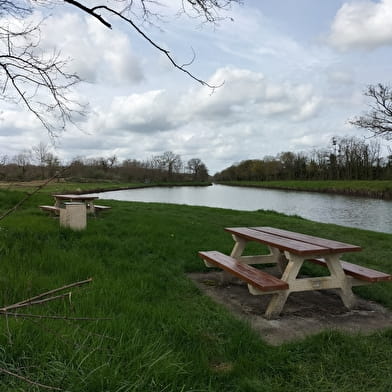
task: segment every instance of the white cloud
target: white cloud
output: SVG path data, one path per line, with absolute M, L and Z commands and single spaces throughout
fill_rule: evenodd
M 95 116 L 92 116 L 89 126 L 90 130 L 100 129 L 105 135 L 116 133 L 120 134 L 143 133 L 151 135 L 158 132 L 165 131 L 175 126 L 173 120 L 173 106 L 170 96 L 163 90 L 153 90 L 138 94 L 132 94 L 128 96 L 115 96 L 108 107 L 98 107 L 94 109 Z
M 209 80 L 211 85 L 218 85 L 224 81 L 223 85 L 215 90 L 213 94 L 205 88 L 196 92 L 192 90 L 182 98 L 178 106 L 183 109 L 179 116 L 188 115 L 190 119 L 195 118 L 229 124 L 237 122 L 241 118 L 248 117 L 252 118 L 283 116 L 288 121 L 300 121 L 311 117 L 317 114 L 321 98 L 316 96 L 310 84 L 295 84 L 287 82 L 279 84 L 273 82 L 260 73 L 238 68 L 226 67 L 217 70 Z
M 352 48 L 373 49 L 380 46 L 387 45 L 392 45 L 392 0 L 383 0 L 376 2 L 365 0 L 365 1 L 345 3 L 338 11 L 332 24 L 330 33 L 328 40 L 331 45 L 339 49 L 344 50 Z
M 62 56 L 71 59 L 69 66 L 72 72 L 76 73 L 84 80 L 91 82 L 103 81 L 120 84 L 128 83 L 133 84 L 140 82 L 144 78 L 139 59 L 133 51 L 131 43 L 127 35 L 115 30 L 110 30 L 93 19 L 69 13 L 64 13 L 60 16 L 53 16 L 47 19 L 42 27 L 42 36 L 41 43 L 48 51 L 56 47 L 61 50 Z M 39 19 L 39 14 L 34 16 Z

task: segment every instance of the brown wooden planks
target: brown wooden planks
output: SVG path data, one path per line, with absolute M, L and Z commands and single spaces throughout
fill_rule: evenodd
M 392 275 L 391 275 L 375 270 L 364 267 L 344 261 L 341 261 L 342 268 L 346 274 L 354 277 L 358 279 L 374 283 L 372 282 L 391 281 L 392 279 Z M 327 266 L 326 260 L 320 259 L 310 259 L 309 261 L 323 266 Z
M 323 246 L 317 245 L 283 237 L 278 235 L 271 234 L 250 228 L 241 227 L 243 228 L 225 228 L 225 230 L 231 233 L 239 236 L 248 240 L 260 242 L 280 249 L 282 250 L 286 250 L 299 255 L 312 255 L 330 253 L 330 249 Z
M 289 231 L 276 228 L 268 227 L 253 227 L 252 229 L 266 233 L 278 235 L 282 237 L 296 240 L 321 246 L 329 249 L 337 253 L 344 252 L 361 251 L 361 247 L 355 245 L 349 244 L 327 239 L 294 232 Z
M 221 268 L 255 287 L 264 292 L 289 289 L 289 287 L 287 283 L 269 274 L 259 270 L 249 265 L 240 262 L 229 256 L 217 251 L 200 251 L 198 253 L 201 258 L 214 265 Z

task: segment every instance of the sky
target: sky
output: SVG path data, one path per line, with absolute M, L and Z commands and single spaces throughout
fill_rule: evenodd
M 94 19 L 69 6 L 46 10 L 38 9 L 34 17 L 38 19 L 47 16 L 42 26 L 41 45 L 49 50 L 56 46 L 66 58 L 72 59 L 68 65 L 70 71 L 78 73 L 84 81 L 73 91 L 73 96 L 89 107 L 86 117 L 76 119 L 78 127 L 68 127 L 50 148 L 65 164 L 76 157 L 90 158 L 116 156 L 120 162 L 125 159 L 145 160 L 169 150 L 180 155 L 185 162 L 192 158 L 200 158 L 212 174 L 244 159 L 261 159 L 284 151 L 305 152 L 327 147 L 334 136 L 349 136 L 368 137 L 369 133 L 354 128 L 347 120 L 366 112 L 369 102 L 363 93 L 368 85 L 380 83 L 391 84 L 392 44 L 392 0 L 244 0 L 242 5 L 236 5 L 220 16 L 228 17 L 213 27 L 193 18 L 176 15 L 175 1 L 165 2 L 169 5 L 158 10 L 166 17 L 153 25 L 145 25 L 146 31 L 159 45 L 168 49 L 179 64 L 189 63 L 195 52 L 195 59 L 187 69 L 210 84 L 222 86 L 213 91 L 173 68 L 167 59 L 125 23 L 113 23 L 112 31 Z M 52 143 L 48 133 L 36 119 L 21 106 L 0 101 L 0 155 L 13 156 L 40 143 Z

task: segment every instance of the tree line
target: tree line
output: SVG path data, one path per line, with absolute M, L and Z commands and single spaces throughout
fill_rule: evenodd
M 249 159 L 233 165 L 215 174 L 214 181 L 234 181 L 238 180 L 259 181 L 290 180 L 363 180 L 392 179 L 392 151 L 389 149 L 389 155 L 384 158 L 381 154 L 381 149 L 379 141 L 375 139 L 368 141 L 354 137 L 333 137 L 328 147 L 307 152 L 294 153 L 289 151 L 280 153 L 276 156 L 267 156 L 262 159 Z
M 89 158 L 79 157 L 73 158 L 69 164 L 62 163 L 58 157 L 50 150 L 50 146 L 40 142 L 37 146 L 33 146 L 30 150 L 25 150 L 11 157 L 6 155 L 0 156 L 0 181 L 28 181 L 48 178 L 53 176 L 66 166 L 65 175 L 67 179 L 76 181 L 103 180 L 134 182 L 167 182 L 190 181 L 208 181 L 209 176 L 207 167 L 200 158 L 192 158 L 187 161 L 183 161 L 180 155 L 168 150 L 161 155 L 157 155 L 143 161 L 132 159 L 126 159 L 120 162 L 117 156 Z

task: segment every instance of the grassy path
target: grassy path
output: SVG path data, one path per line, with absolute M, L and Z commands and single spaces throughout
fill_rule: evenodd
M 379 391 L 391 391 L 392 353 L 392 329 L 368 336 L 352 336 L 334 332 L 326 332 L 304 340 L 276 347 L 269 346 L 245 324 L 203 295 L 183 273 L 204 270 L 196 251 L 214 249 L 229 253 L 233 241 L 222 229 L 226 226 L 270 225 L 361 245 L 365 251 L 352 255 L 358 263 L 391 272 L 392 235 L 311 222 L 304 219 L 264 211 L 250 212 L 199 207 L 107 201 L 114 208 L 101 217 L 89 219 L 87 230 L 79 233 L 59 228 L 58 220 L 48 217 L 37 208 L 39 204 L 51 202 L 50 195 L 42 193 L 32 197 L 24 208 L 0 222 L 0 291 L 2 304 L 9 304 L 49 289 L 90 277 L 95 280 L 90 287 L 74 291 L 71 307 L 66 301 L 38 307 L 34 311 L 41 314 L 66 314 L 72 316 L 107 317 L 111 320 L 89 322 L 35 321 L 1 318 L 0 365 L 37 381 L 75 392 L 139 392 L 171 391 L 248 392 Z M 392 310 L 392 291 L 389 283 L 355 289 L 360 295 L 379 301 Z M 39 391 L 34 387 L 3 374 L 0 380 L 0 391 Z M 21 192 L 4 192 L 0 193 L 0 209 L 6 209 L 21 197 Z

